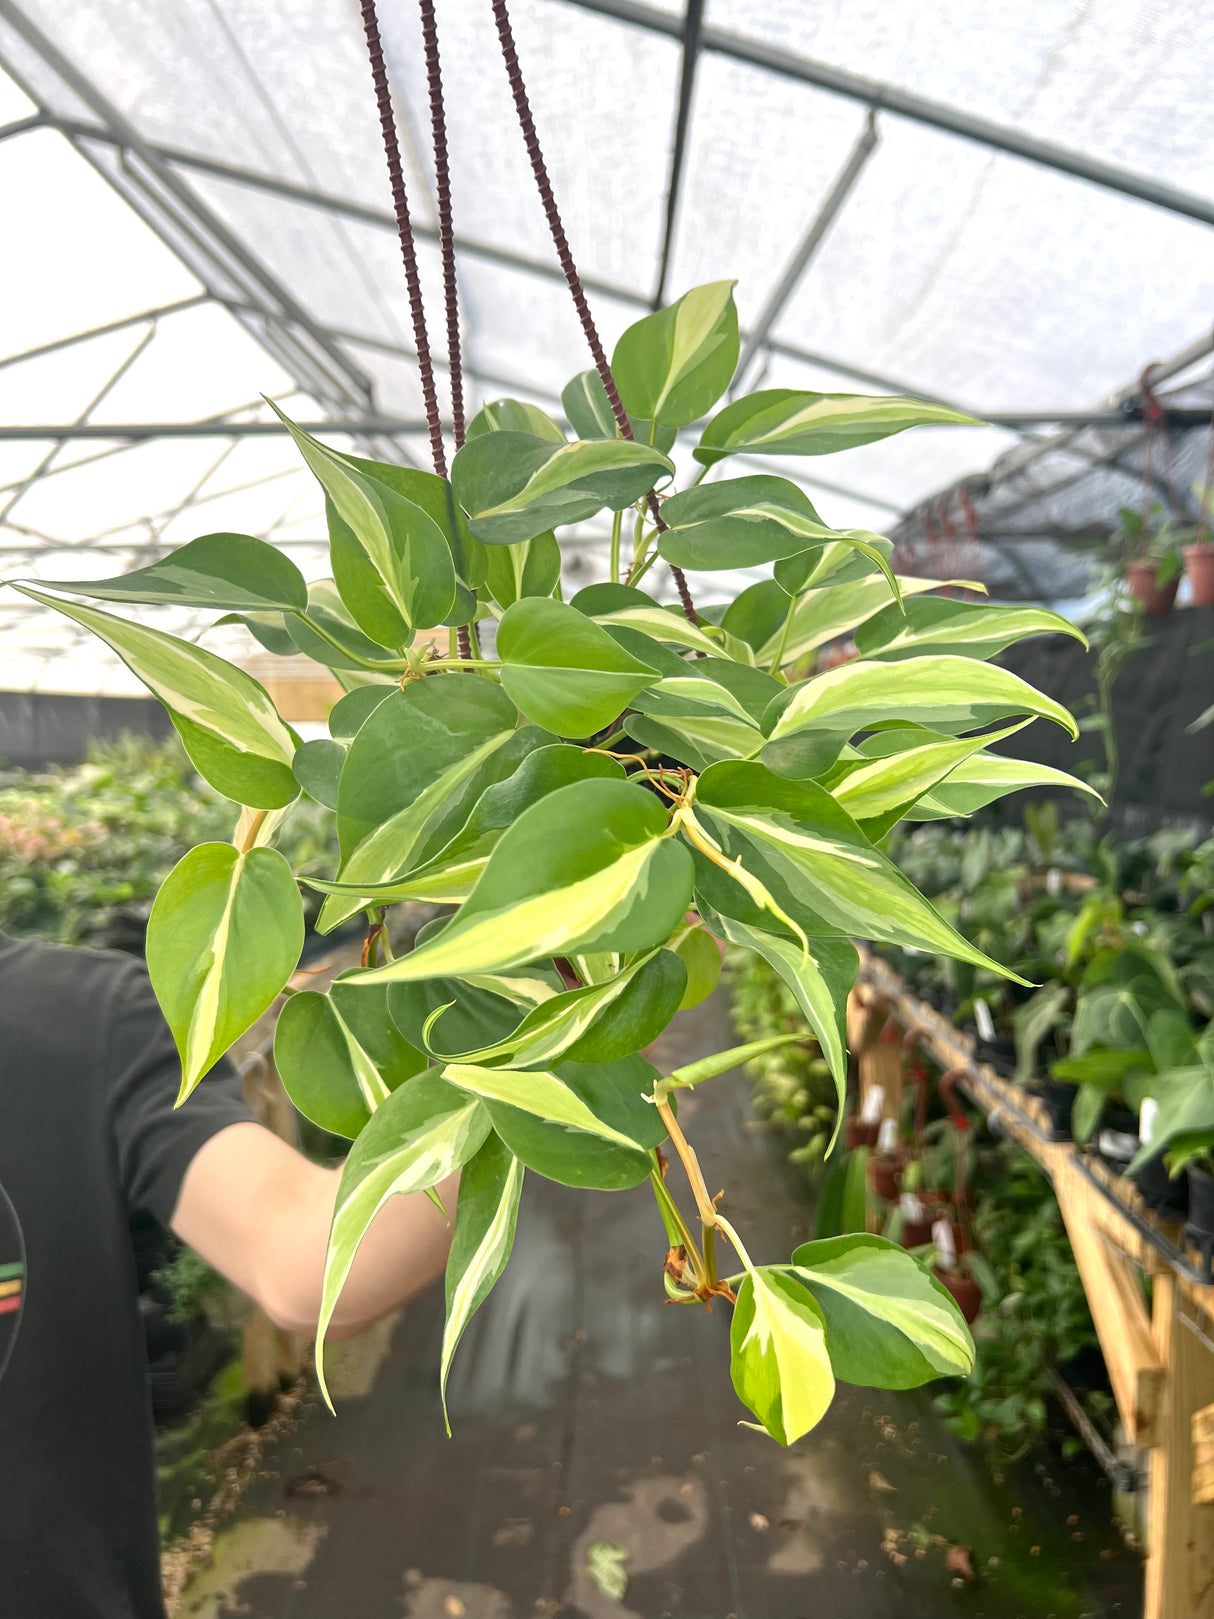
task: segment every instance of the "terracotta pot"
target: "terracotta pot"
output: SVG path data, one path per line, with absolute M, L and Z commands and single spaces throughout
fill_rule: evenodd
M 868 1170 L 870 1185 L 877 1196 L 888 1203 L 894 1201 L 899 1195 L 902 1177 L 902 1166 L 895 1158 L 873 1157 L 868 1161 Z
M 853 1114 L 847 1118 L 845 1126 L 845 1138 L 847 1150 L 852 1152 L 861 1146 L 872 1148 L 876 1146 L 879 1132 L 879 1121 L 868 1123 L 861 1120 L 858 1115 Z
M 977 1284 L 971 1277 L 937 1269 L 933 1273 L 955 1300 L 967 1324 L 973 1324 L 980 1310 L 982 1301 L 981 1292 Z
M 1192 605 L 1203 607 L 1214 606 L 1214 543 L 1203 542 L 1187 545 L 1183 548 L 1186 575 L 1189 579 Z
M 1125 575 L 1129 591 L 1142 605 L 1147 617 L 1164 617 L 1172 611 L 1179 581 L 1175 579 L 1162 588 L 1156 582 L 1156 565 L 1150 562 L 1137 561 L 1126 563 Z
M 921 1220 L 903 1220 L 901 1242 L 905 1248 L 912 1249 L 924 1246 L 932 1242 L 933 1219 L 930 1214 Z

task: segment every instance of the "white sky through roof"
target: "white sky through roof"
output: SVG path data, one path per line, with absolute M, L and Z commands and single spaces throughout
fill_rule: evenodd
M 405 290 L 386 177 L 357 8 L 350 0 L 61 0 L 0 3 L 0 184 L 10 245 L 0 261 L 0 427 L 175 424 L 266 419 L 263 394 L 310 421 L 422 416 Z M 885 111 L 877 146 L 748 374 L 749 384 L 875 392 L 847 368 L 984 413 L 1087 409 L 1209 328 L 1214 311 L 1210 224 Z M 906 91 L 1205 199 L 1214 197 L 1214 14 L 1190 0 L 1025 0 L 1015 8 L 974 7 L 957 0 L 708 0 L 706 26 Z M 81 579 L 125 571 L 201 533 L 236 529 L 282 543 L 311 578 L 324 568 L 320 493 L 284 438 L 222 436 L 0 440 L 0 578 Z M 656 29 L 609 17 L 610 3 L 516 0 L 513 11 L 522 62 L 558 198 L 608 348 L 654 292 L 661 256 L 684 47 L 661 29 L 681 6 L 640 6 Z M 554 258 L 513 115 L 487 0 L 439 0 L 466 353 L 474 402 L 511 393 L 545 404 L 590 360 Z M 698 60 L 667 290 L 734 275 L 743 326 L 757 320 L 865 126 L 859 101 L 744 60 L 715 41 Z M 1020 440 L 1005 427 L 925 431 L 797 467 L 827 521 L 882 530 L 930 494 L 986 466 Z M 104 647 L 7 589 L 0 593 L 0 689 L 137 690 Z M 416 18 L 407 0 L 392 0 L 381 17 L 417 221 L 432 229 L 427 109 Z M 580 584 L 605 575 L 601 524 L 570 536 Z M 443 349 L 437 249 L 423 236 L 420 257 L 434 346 Z M 371 443 L 427 465 L 424 433 Z M 196 635 L 206 619 L 157 611 L 155 623 Z M 723 593 L 721 577 L 692 580 L 703 600 Z

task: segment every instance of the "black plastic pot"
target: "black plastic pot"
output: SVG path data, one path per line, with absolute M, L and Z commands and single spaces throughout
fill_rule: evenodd
M 1166 1216 L 1181 1216 L 1187 1212 L 1189 1205 L 1189 1191 L 1187 1177 L 1184 1172 L 1174 1178 L 1169 1177 L 1162 1155 L 1149 1161 L 1139 1173 L 1133 1177 L 1136 1188 L 1148 1207 Z
M 1200 1237 L 1214 1239 L 1214 1175 L 1190 1163 L 1187 1168 L 1189 1194 L 1188 1229 Z
M 1063 1141 L 1072 1139 L 1071 1122 L 1072 1107 L 1078 1087 L 1074 1084 L 1050 1078 L 1041 1081 L 1041 1096 L 1050 1118 L 1051 1128 L 1054 1139 Z
M 1138 1116 L 1127 1108 L 1106 1105 L 1093 1134 L 1093 1143 L 1097 1155 L 1112 1169 L 1122 1173 L 1139 1150 Z
M 1015 1074 L 1017 1063 L 1017 1055 L 1014 1041 L 997 1037 L 989 1041 L 975 1035 L 975 1056 L 978 1061 L 993 1067 L 1002 1078 L 1010 1078 Z

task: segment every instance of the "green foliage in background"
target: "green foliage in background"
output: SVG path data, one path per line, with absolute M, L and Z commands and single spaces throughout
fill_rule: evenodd
M 116 911 L 149 903 L 168 872 L 194 844 L 231 835 L 232 805 L 200 777 L 176 739 L 163 743 L 126 735 L 111 742 L 92 744 L 85 763 L 33 772 L 0 769 L 0 930 L 15 936 L 36 934 L 60 943 L 94 945 L 107 943 Z M 335 843 L 332 816 L 313 802 L 301 799 L 283 836 L 296 870 L 318 872 L 329 865 Z

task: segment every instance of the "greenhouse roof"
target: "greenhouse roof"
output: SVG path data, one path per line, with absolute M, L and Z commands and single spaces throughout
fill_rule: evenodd
M 1151 361 L 1167 361 L 1182 405 L 1207 409 L 1214 179 L 1214 13 L 1188 0 L 1028 0 L 1013 8 L 871 0 L 515 0 L 514 23 L 536 118 L 573 247 L 607 346 L 641 312 L 699 282 L 737 276 L 749 385 L 912 394 L 958 404 L 989 425 L 927 430 L 796 467 L 828 521 L 929 538 L 943 494 L 963 486 L 986 545 L 1046 543 L 1107 516 L 1141 474 L 1143 427 L 1106 413 Z M 299 419 L 332 425 L 331 442 L 429 464 L 410 321 L 363 38 L 354 0 L 296 0 L 284 7 L 230 0 L 0 0 L 0 166 L 8 244 L 0 280 L 0 577 L 78 578 L 123 572 L 198 534 L 231 528 L 271 538 L 314 575 L 325 565 L 320 494 L 260 398 L 272 397 Z M 439 0 L 465 350 L 474 402 L 510 393 L 552 408 L 566 379 L 590 363 L 527 169 L 487 0 Z M 426 91 L 415 7 L 385 0 L 381 16 L 432 331 L 442 327 Z M 126 675 L 64 621 L 5 591 L 0 597 L 0 688 L 130 690 Z M 1114 478 L 1080 515 L 1041 498 L 1112 466 Z M 605 575 L 603 532 L 591 523 L 568 542 L 584 581 Z M 1025 551 L 1011 594 L 1063 594 Z M 1183 492 L 1206 435 L 1194 428 L 1176 479 Z M 156 622 L 194 634 L 206 621 L 160 612 Z M 1006 480 L 1028 498 L 1009 516 Z

